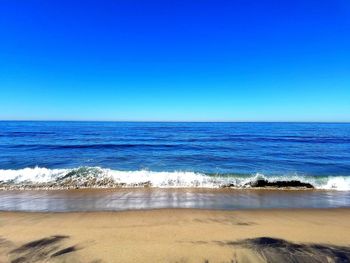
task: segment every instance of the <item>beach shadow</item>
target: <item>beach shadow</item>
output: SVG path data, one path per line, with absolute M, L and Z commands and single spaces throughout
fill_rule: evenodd
M 233 246 L 237 246 L 253 250 L 256 253 L 267 262 L 272 263 L 295 263 L 299 262 L 316 263 L 330 263 L 328 262 L 341 263 L 350 262 L 350 247 L 310 243 L 301 243 L 299 244 L 280 239 L 268 237 L 260 237 L 258 238 L 246 239 L 237 241 L 227 242 L 220 242 L 221 244 Z
M 68 236 L 56 235 L 57 236 L 53 236 L 37 240 L 27 243 L 11 251 L 11 253 L 20 253 L 27 252 L 31 250 L 37 250 L 55 246 L 53 245 L 65 239 L 69 238 Z
M 43 262 L 50 261 L 50 258 L 53 258 L 77 251 L 78 250 L 83 248 L 76 246 L 71 246 L 64 248 L 62 242 L 67 239 L 69 239 L 69 236 L 56 235 L 54 236 L 47 237 L 29 242 L 21 246 L 10 251 L 9 254 L 12 258 L 11 263 L 34 262 Z

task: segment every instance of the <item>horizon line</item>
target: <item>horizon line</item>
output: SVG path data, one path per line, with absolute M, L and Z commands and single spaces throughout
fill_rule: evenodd
M 277 121 L 279 120 L 273 121 L 274 120 L 268 121 L 260 121 L 248 120 L 244 121 L 234 120 L 206 120 L 208 121 L 202 120 L 66 120 L 60 119 L 54 120 L 28 119 L 29 120 L 23 119 L 12 119 L 4 120 L 0 119 L 0 122 L 103 122 L 136 123 L 346 123 L 344 124 L 350 123 L 350 121 L 300 121 L 296 120 L 292 121 Z

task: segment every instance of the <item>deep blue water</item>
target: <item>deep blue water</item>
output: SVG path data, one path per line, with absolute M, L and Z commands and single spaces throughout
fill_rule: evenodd
M 0 126 L 0 170 L 17 170 L 29 167 L 33 168 L 37 166 L 49 169 L 87 167 L 99 167 L 125 171 L 136 171 L 141 170 L 174 172 L 178 171 L 225 175 L 229 174 L 242 175 L 264 174 L 266 176 L 294 175 L 313 176 L 341 176 L 346 177 L 350 175 L 350 123 L 169 123 L 157 122 L 153 123 L 131 122 L 15 122 L 1 121 Z M 0 171 L 0 182 L 2 175 Z
M 124 170 L 133 170 L 146 169 L 158 171 L 172 171 L 176 170 L 212 173 L 229 173 L 248 174 L 260 172 L 266 174 L 292 173 L 296 172 L 315 175 L 350 175 L 350 124 L 279 123 L 156 123 L 114 122 L 0 122 L 0 169 L 16 169 L 37 166 L 51 168 L 71 168 L 79 166 L 96 166 Z

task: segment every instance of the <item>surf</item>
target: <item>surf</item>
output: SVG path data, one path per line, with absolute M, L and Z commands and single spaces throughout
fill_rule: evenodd
M 297 188 L 298 189 L 320 189 L 327 190 L 346 191 L 350 190 L 350 176 L 323 176 L 301 175 L 296 174 L 292 175 L 265 175 L 261 173 L 243 175 L 235 174 L 209 174 L 197 172 L 185 171 L 159 171 L 141 170 L 127 171 L 98 167 L 86 167 L 81 167 L 65 169 L 51 169 L 43 167 L 29 167 L 21 169 L 4 169 L 0 170 L 0 187 L 3 189 L 35 189 L 39 188 L 52 189 L 89 188 L 141 187 L 174 188 L 227 188 L 250 189 L 254 188 L 279 189 Z

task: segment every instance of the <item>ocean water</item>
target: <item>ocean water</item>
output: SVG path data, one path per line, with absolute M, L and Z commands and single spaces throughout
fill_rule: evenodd
M 0 126 L 0 188 L 51 188 L 148 187 L 174 188 L 178 187 L 191 188 L 195 187 L 210 188 L 228 187 L 237 188 L 251 188 L 257 186 L 277 187 L 290 185 L 342 191 L 350 191 L 350 123 L 190 123 L 140 122 L 27 122 L 1 121 Z

